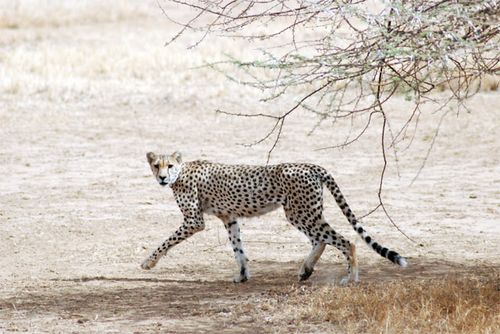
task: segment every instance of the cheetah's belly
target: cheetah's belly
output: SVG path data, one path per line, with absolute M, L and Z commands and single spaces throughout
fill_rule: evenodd
M 279 203 L 269 203 L 265 205 L 246 205 L 236 206 L 214 205 L 206 201 L 203 205 L 203 213 L 214 215 L 219 217 L 223 216 L 236 218 L 241 217 L 254 217 L 262 215 L 275 210 L 282 205 Z

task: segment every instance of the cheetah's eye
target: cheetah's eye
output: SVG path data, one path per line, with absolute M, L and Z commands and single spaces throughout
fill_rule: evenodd
M 172 164 L 168 164 L 167 168 L 169 168 L 169 169 L 173 167 L 173 165 Z
M 153 165 L 155 166 L 154 167 L 157 169 L 159 169 L 159 167 L 160 167 L 158 163 Z

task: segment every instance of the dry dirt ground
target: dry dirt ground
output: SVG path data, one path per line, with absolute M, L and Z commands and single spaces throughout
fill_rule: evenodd
M 154 2 L 139 5 L 121 0 L 104 10 L 92 1 L 82 2 L 77 9 L 46 1 L 47 8 L 38 8 L 35 1 L 21 1 L 19 7 L 2 0 L 3 14 L 0 30 L 0 333 L 21 332 L 82 333 L 121 332 L 335 332 L 335 324 L 293 321 L 293 315 L 282 314 L 279 307 L 265 309 L 276 292 L 286 293 L 298 287 L 296 276 L 301 262 L 309 251 L 307 239 L 287 223 L 281 210 L 242 223 L 242 234 L 253 277 L 245 284 L 230 283 L 236 268 L 222 223 L 207 215 L 206 229 L 173 249 L 151 272 L 138 268 L 142 260 L 182 222 L 170 190 L 159 187 L 150 174 L 144 155 L 148 150 L 168 152 L 180 149 L 186 160 L 205 159 L 227 163 L 264 163 L 271 141 L 252 147 L 241 146 L 261 138 L 272 125 L 267 119 L 241 119 L 214 113 L 215 108 L 237 111 L 283 111 L 292 104 L 286 100 L 269 105 L 258 102 L 259 93 L 229 83 L 224 77 L 207 69 L 186 69 L 214 59 L 223 52 L 238 54 L 253 51 L 252 46 L 236 41 L 212 40 L 193 50 L 186 50 L 186 42 L 166 48 L 162 45 L 176 30 L 162 16 Z M 409 257 L 409 268 L 397 268 L 368 249 L 350 228 L 330 195 L 326 193 L 326 216 L 334 228 L 358 244 L 362 282 L 397 280 L 500 271 L 500 136 L 500 97 L 497 92 L 482 91 L 468 102 L 470 111 L 448 113 L 424 168 L 415 182 L 409 186 L 427 152 L 440 117 L 425 108 L 412 146 L 399 154 L 398 170 L 392 156 L 383 195 L 389 211 L 402 230 L 417 242 L 411 242 L 398 232 L 379 211 L 364 219 L 364 224 L 377 240 Z M 343 149 L 315 150 L 344 141 L 348 128 L 326 122 L 308 136 L 317 121 L 313 115 L 299 111 L 290 117 L 270 163 L 297 161 L 321 164 L 334 174 L 354 211 L 361 215 L 377 205 L 377 191 L 382 162 L 379 145 L 379 119 L 359 141 Z M 346 266 L 336 250 L 328 247 L 306 287 L 336 286 Z M 398 96 L 388 109 L 396 123 L 403 122 L 409 103 Z

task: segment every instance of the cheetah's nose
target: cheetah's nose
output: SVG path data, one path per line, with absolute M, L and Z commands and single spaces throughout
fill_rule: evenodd
M 163 186 L 167 185 L 166 178 L 165 176 L 160 176 L 158 177 L 159 179 L 159 184 Z

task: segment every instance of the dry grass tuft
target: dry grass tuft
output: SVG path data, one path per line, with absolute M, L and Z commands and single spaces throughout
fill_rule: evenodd
M 293 292 L 287 300 L 288 309 L 295 314 L 296 321 L 326 321 L 345 332 L 394 333 L 412 332 L 423 333 L 500 333 L 500 277 L 497 273 L 487 278 L 469 277 L 403 281 L 375 283 L 348 287 L 300 288 Z
M 486 74 L 480 78 L 476 78 L 471 80 L 469 84 L 470 84 L 470 91 L 485 92 L 498 91 L 500 84 L 500 76 L 495 74 Z M 459 81 L 456 79 L 451 79 L 450 81 L 445 83 L 441 83 L 436 87 L 438 92 L 443 92 L 451 89 L 455 90 L 459 90 Z M 466 88 L 463 85 L 462 88 Z
M 496 75 L 485 75 L 485 76 L 481 82 L 481 90 L 484 91 L 498 91 L 498 89 L 500 85 L 500 76 Z
M 114 22 L 129 19 L 136 19 L 139 17 L 148 15 L 151 11 L 151 5 L 131 0 L 117 0 L 110 2 L 106 2 L 95 0 L 69 0 L 65 1 L 51 0 L 0 0 L 0 28 L 14 29 L 27 28 L 58 27 L 79 24 L 87 24 L 109 22 Z

